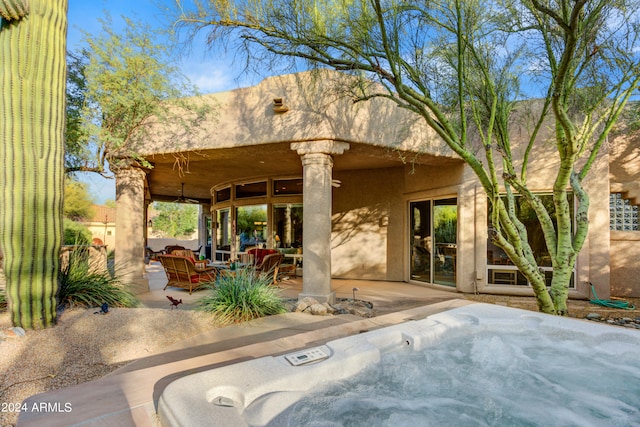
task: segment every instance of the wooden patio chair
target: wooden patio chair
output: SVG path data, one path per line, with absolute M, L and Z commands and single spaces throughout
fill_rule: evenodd
M 169 286 L 177 287 L 189 290 L 190 295 L 193 290 L 197 289 L 206 283 L 211 283 L 215 282 L 217 271 L 216 267 L 209 267 L 203 270 L 196 269 L 195 263 L 190 258 L 181 256 L 169 255 L 159 255 L 158 258 L 164 268 L 168 281 L 164 290 Z
M 197 257 L 193 251 L 189 249 L 175 249 L 177 250 L 173 250 L 171 254 L 173 255 L 185 257 L 190 258 L 195 262 L 198 258 Z
M 165 248 L 166 255 L 167 254 L 172 254 L 174 251 L 179 250 L 183 250 L 187 249 L 183 246 L 177 245 L 167 245 Z
M 145 259 L 148 260 L 152 261 L 156 261 L 158 256 L 160 255 L 164 255 L 166 253 L 164 249 L 157 251 L 152 250 L 148 245 L 146 248 L 145 246 Z
M 284 255 L 279 253 L 274 253 L 265 256 L 260 264 L 255 267 L 256 273 L 259 274 L 265 274 L 269 276 L 273 275 L 273 284 L 276 284 L 280 265 L 284 259 Z

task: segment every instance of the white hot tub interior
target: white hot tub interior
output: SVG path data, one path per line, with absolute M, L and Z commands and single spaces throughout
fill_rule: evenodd
M 169 384 L 163 392 L 158 405 L 160 420 L 166 426 L 208 426 L 360 425 L 449 425 L 463 426 L 496 425 L 640 426 L 640 332 L 579 320 L 552 316 L 489 304 L 472 304 L 413 321 L 329 342 L 325 345 L 281 356 L 260 358 L 184 377 Z

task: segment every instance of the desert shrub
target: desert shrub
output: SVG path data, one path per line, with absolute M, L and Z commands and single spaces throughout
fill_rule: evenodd
M 5 311 L 7 308 L 7 303 L 6 299 L 5 290 L 4 289 L 0 289 L 0 312 Z
M 209 294 L 198 301 L 199 309 L 214 313 L 222 323 L 236 323 L 270 315 L 278 314 L 286 312 L 283 301 L 279 294 L 279 289 L 271 285 L 273 280 L 266 275 L 256 275 L 253 268 L 247 268 L 237 271 L 233 274 L 221 274 L 218 278 L 214 287 L 210 289 Z
M 92 239 L 92 235 L 89 229 L 83 225 L 79 223 L 66 218 L 65 218 L 63 223 L 64 229 L 64 245 L 86 245 L 91 243 Z
M 68 264 L 64 265 L 61 271 L 60 287 L 58 293 L 58 304 L 72 306 L 76 305 L 90 307 L 99 306 L 106 302 L 110 307 L 136 307 L 139 303 L 137 298 L 125 288 L 118 278 L 107 270 L 96 266 L 90 259 L 88 251 L 76 250 L 70 254 Z

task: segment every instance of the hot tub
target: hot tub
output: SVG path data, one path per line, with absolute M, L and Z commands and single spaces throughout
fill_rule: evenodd
M 170 383 L 163 392 L 158 403 L 159 418 L 164 426 L 272 426 L 407 425 L 511 425 L 640 426 L 640 332 L 586 321 L 547 315 L 489 304 L 472 304 L 417 320 L 329 342 L 321 346 L 274 357 L 266 357 L 187 376 Z

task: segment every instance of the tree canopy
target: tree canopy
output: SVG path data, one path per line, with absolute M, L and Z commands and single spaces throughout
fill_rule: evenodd
M 152 207 L 158 213 L 152 220 L 154 233 L 162 233 L 165 237 L 180 237 L 189 236 L 197 230 L 198 224 L 198 205 L 173 203 L 155 202 Z
M 63 213 L 65 217 L 75 221 L 85 218 L 90 218 L 93 214 L 92 209 L 93 201 L 88 192 L 87 185 L 84 183 L 68 177 L 65 179 Z
M 640 51 L 638 43 L 638 2 L 634 0 L 438 0 L 429 2 L 405 0 L 316 0 L 302 3 L 283 0 L 234 1 L 230 0 L 195 1 L 192 7 L 178 0 L 179 24 L 193 35 L 204 29 L 212 46 L 231 44 L 243 50 L 249 60 L 267 63 L 281 71 L 283 62 L 296 69 L 307 67 L 330 67 L 355 77 L 345 80 L 345 90 L 357 103 L 381 96 L 419 115 L 473 171 L 489 199 L 492 242 L 504 251 L 532 285 L 541 311 L 566 315 L 569 283 L 577 258 L 588 234 L 589 195 L 583 183 L 610 131 L 640 81 Z M 549 211 L 529 181 L 530 157 L 547 143 L 538 135 L 549 125 L 555 137 L 555 177 L 552 184 L 553 210 Z M 516 214 L 516 195 L 524 197 L 538 219 L 554 270 L 550 289 L 534 255 L 526 228 Z M 523 144 L 515 142 L 509 128 L 516 120 L 529 131 Z M 570 201 L 575 196 L 577 213 L 573 221 Z M 539 99 L 525 107 L 520 100 Z
M 144 140 L 147 130 L 155 123 L 170 123 L 176 132 L 189 132 L 197 128 L 213 109 L 193 97 L 199 93 L 175 65 L 176 52 L 170 31 L 153 28 L 146 24 L 124 17 L 125 27 L 123 31 L 115 30 L 111 17 L 107 15 L 102 21 L 102 31 L 97 34 L 84 33 L 86 47 L 76 52 L 69 52 L 67 56 L 69 71 L 67 78 L 67 122 L 65 167 L 67 172 L 95 172 L 108 177 L 107 161 L 115 167 L 120 159 L 139 159 L 138 152 L 139 147 L 133 140 Z

